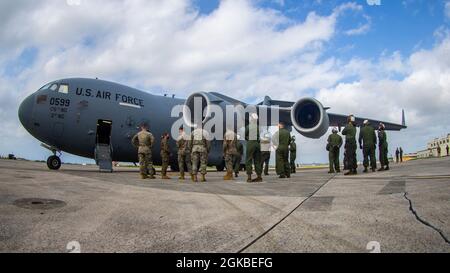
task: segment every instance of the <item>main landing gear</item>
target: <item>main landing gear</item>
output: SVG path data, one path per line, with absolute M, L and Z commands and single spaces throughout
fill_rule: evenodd
M 61 166 L 61 158 L 60 160 L 61 152 L 57 148 L 45 144 L 41 144 L 41 146 L 51 151 L 53 154 L 52 156 L 48 157 L 47 161 L 47 165 L 50 170 L 59 170 Z M 55 155 L 59 152 L 59 156 Z

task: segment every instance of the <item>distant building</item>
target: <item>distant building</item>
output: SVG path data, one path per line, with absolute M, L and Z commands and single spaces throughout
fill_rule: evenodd
M 427 150 L 422 150 L 417 152 L 417 158 L 421 159 L 422 158 L 428 158 L 432 156 L 431 150 L 425 149 Z
M 438 157 L 438 147 L 440 147 L 441 151 L 440 156 L 442 157 L 447 156 L 447 151 L 446 149 L 448 145 L 450 148 L 450 135 L 449 133 L 446 137 L 438 138 L 436 138 L 428 143 L 426 148 L 428 149 L 417 152 L 417 157 L 420 158 L 434 157 Z

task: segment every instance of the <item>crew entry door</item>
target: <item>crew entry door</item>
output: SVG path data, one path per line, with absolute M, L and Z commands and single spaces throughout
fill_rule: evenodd
M 113 172 L 112 165 L 112 150 L 111 139 L 112 125 L 112 121 L 106 120 L 98 120 L 97 125 L 96 141 L 95 150 L 95 159 L 100 171 L 103 172 Z

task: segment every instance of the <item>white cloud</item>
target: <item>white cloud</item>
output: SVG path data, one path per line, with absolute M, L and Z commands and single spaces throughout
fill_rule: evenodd
M 445 2 L 444 12 L 446 17 L 449 19 L 450 19 L 450 1 L 446 1 L 448 2 Z
M 322 88 L 316 97 L 327 105 L 332 106 L 331 112 L 353 113 L 357 115 L 382 119 L 395 122 L 400 122 L 401 109 L 406 109 L 409 128 L 394 139 L 396 144 L 400 143 L 400 138 L 409 140 L 406 145 L 413 149 L 424 148 L 425 142 L 436 136 L 450 131 L 450 126 L 448 118 L 450 111 L 448 104 L 450 97 L 450 36 L 429 50 L 420 50 L 414 53 L 405 60 L 397 52 L 389 57 L 381 57 L 378 63 L 373 63 L 369 61 L 350 63 L 352 71 L 361 71 L 359 79 L 348 83 L 341 83 L 331 88 Z M 400 79 L 390 78 L 380 71 L 405 74 Z M 373 74 L 367 74 L 367 68 L 373 71 Z
M 350 36 L 355 35 L 359 35 L 367 33 L 370 29 L 370 23 L 365 23 L 367 24 L 360 25 L 359 27 L 345 31 L 345 35 L 346 34 Z

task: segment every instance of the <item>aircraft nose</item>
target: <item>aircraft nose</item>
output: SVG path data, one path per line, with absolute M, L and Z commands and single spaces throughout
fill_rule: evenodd
M 27 128 L 28 124 L 28 123 L 32 117 L 33 97 L 35 96 L 31 95 L 30 95 L 20 104 L 18 113 L 20 122 L 21 122 L 24 127 Z

